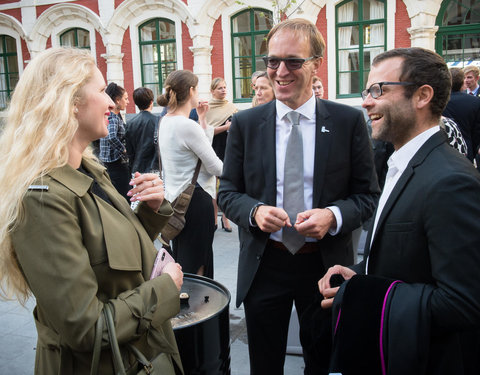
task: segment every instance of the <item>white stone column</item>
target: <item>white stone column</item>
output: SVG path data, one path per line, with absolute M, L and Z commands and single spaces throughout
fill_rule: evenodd
M 98 0 L 98 3 L 99 15 L 103 26 L 106 26 L 114 14 L 115 8 L 114 0 Z
M 420 47 L 435 51 L 435 35 L 439 27 L 435 25 L 436 15 L 431 14 L 424 12 L 418 12 L 411 20 L 412 26 L 406 30 L 411 34 L 411 47 Z
M 194 45 L 188 48 L 193 52 L 194 63 L 193 72 L 198 76 L 199 80 L 198 89 L 200 98 L 205 99 L 210 98 L 210 86 L 212 78 L 211 54 L 213 47 L 207 43 L 202 46 L 197 45 L 194 40 Z
M 106 52 L 108 53 L 100 55 L 106 60 L 107 66 L 107 72 L 106 77 L 108 83 L 114 82 L 123 87 L 124 87 L 124 76 L 122 63 L 124 54 L 122 53 L 118 53 Z M 108 47 L 107 50 L 108 51 Z

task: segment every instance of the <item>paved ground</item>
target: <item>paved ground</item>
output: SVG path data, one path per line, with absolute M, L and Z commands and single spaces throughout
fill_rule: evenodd
M 36 340 L 37 336 L 31 313 L 35 304 L 34 300 L 30 299 L 25 308 L 14 302 L 0 301 L 0 375 L 14 374 L 19 375 L 29 375 L 33 374 Z M 230 305 L 231 347 L 231 365 L 232 375 L 249 375 L 247 337 L 246 333 L 243 306 L 235 308 L 237 267 L 238 259 L 238 234 L 236 228 L 233 224 L 233 233 L 227 233 L 220 229 L 215 234 L 214 246 L 215 264 L 215 279 L 230 290 L 232 298 Z M 287 355 L 285 366 L 285 375 L 292 375 L 303 374 L 304 361 L 301 355 Z M 296 339 L 291 339 L 291 343 L 296 344 Z

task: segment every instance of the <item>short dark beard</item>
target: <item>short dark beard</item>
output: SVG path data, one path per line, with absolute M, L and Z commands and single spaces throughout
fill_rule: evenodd
M 392 112 L 391 107 L 385 111 L 383 119 L 383 126 L 381 130 L 374 138 L 377 139 L 392 143 L 397 150 L 399 148 L 409 141 L 412 133 L 416 127 L 416 119 L 414 110 L 410 101 L 408 102 L 411 108 L 403 107 L 396 107 Z

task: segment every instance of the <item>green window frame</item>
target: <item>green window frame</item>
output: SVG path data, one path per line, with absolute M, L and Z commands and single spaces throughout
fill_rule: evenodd
M 267 10 L 258 8 L 252 8 L 240 12 L 231 17 L 231 23 L 232 68 L 233 88 L 233 101 L 238 103 L 245 102 L 251 102 L 253 94 L 253 89 L 251 86 L 251 76 L 253 72 L 260 70 L 266 70 L 266 66 L 261 58 L 267 54 L 267 49 L 266 36 L 274 24 L 273 19 L 273 13 Z
M 0 110 L 6 109 L 8 102 L 15 87 L 18 82 L 19 77 L 19 73 L 17 51 L 17 47 L 15 38 L 5 35 L 0 35 Z
M 162 18 L 156 18 L 147 21 L 139 26 L 139 37 L 140 57 L 142 86 L 150 88 L 153 92 L 155 98 L 162 94 L 163 84 L 169 74 L 177 69 L 176 39 L 175 22 Z
M 472 63 L 480 67 L 480 2 L 477 0 L 444 0 L 442 4 L 436 20 L 436 24 L 439 28 L 436 34 L 435 47 L 437 53 L 442 56 L 450 67 L 457 67 L 462 68 Z
M 358 97 L 365 86 L 373 58 L 386 50 L 387 30 L 387 0 L 346 0 L 335 6 L 336 44 L 336 98 L 345 98 Z
M 81 28 L 72 28 L 60 34 L 60 46 L 74 47 L 82 49 L 91 49 L 90 42 L 90 35 L 89 31 Z

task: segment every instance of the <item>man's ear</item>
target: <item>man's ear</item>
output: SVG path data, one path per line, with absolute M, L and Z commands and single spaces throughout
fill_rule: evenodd
M 434 94 L 434 92 L 433 88 L 429 85 L 425 84 L 418 88 L 414 95 L 417 109 L 424 109 L 430 103 L 433 98 Z

